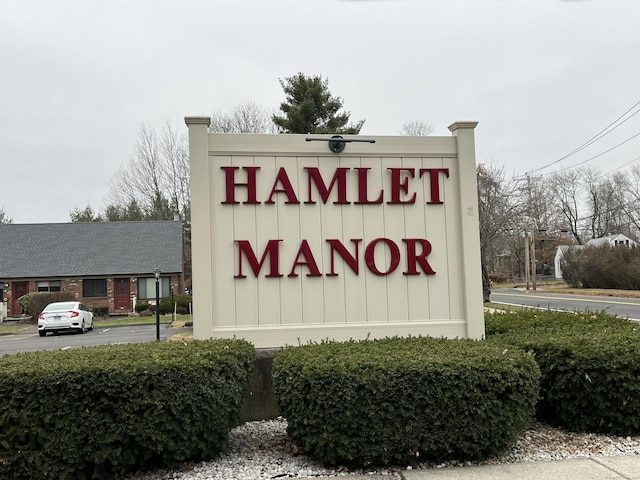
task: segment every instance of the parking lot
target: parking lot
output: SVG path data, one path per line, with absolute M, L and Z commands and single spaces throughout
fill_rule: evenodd
M 65 349 L 108 344 L 135 343 L 141 342 L 156 341 L 156 324 L 133 325 L 102 327 L 97 324 L 94 330 L 85 334 L 69 333 L 61 333 L 57 335 L 50 334 L 43 338 L 38 335 L 37 327 L 34 323 L 18 333 L 0 335 L 0 355 L 12 354 L 29 351 Z M 192 327 L 185 327 L 173 328 L 171 323 L 161 323 L 160 328 L 160 340 L 166 340 L 170 337 L 187 334 L 192 331 Z

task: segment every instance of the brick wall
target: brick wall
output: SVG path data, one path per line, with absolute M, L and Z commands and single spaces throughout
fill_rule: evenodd
M 76 300 L 81 302 L 90 307 L 108 307 L 110 314 L 115 313 L 114 294 L 114 278 L 109 276 L 106 280 L 107 296 L 101 297 L 83 297 L 83 285 L 82 278 L 61 278 L 61 291 L 73 293 Z M 130 310 L 120 310 L 116 313 L 127 313 L 133 310 L 133 300 L 138 298 L 138 287 L 137 282 L 138 276 L 129 277 L 129 286 Z M 7 282 L 9 287 L 3 289 L 3 294 L 7 301 L 9 312 L 9 316 L 20 316 L 20 311 L 15 312 L 11 311 L 12 300 L 12 294 L 11 283 Z M 183 283 L 180 276 L 170 276 L 170 283 L 173 287 L 175 294 L 183 293 Z M 28 280 L 28 291 L 33 292 L 37 291 L 37 280 Z

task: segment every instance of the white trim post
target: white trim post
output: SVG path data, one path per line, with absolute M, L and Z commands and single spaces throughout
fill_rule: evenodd
M 185 117 L 185 122 L 189 129 L 190 185 L 192 211 L 191 209 L 192 275 L 192 291 L 194 308 L 193 315 L 193 329 L 195 338 L 210 338 L 213 313 L 213 304 L 206 299 L 211 299 L 214 291 L 214 279 L 212 273 L 212 231 L 211 201 L 210 168 L 208 153 L 208 128 L 211 121 L 209 117 Z M 193 209 L 194 204 L 199 207 Z
M 459 191 L 460 196 L 462 257 L 464 268 L 465 316 L 467 324 L 467 334 L 470 339 L 484 339 L 485 332 L 482 287 L 482 271 L 479 232 L 479 221 L 474 130 L 479 122 L 456 122 L 448 127 L 457 140 L 458 151 Z

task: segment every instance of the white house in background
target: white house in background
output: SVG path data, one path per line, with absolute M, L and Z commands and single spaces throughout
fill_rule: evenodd
M 638 245 L 635 241 L 629 238 L 622 234 L 614 234 L 603 237 L 592 239 L 585 243 L 585 246 L 590 246 L 596 247 L 606 245 L 613 246 L 625 246 L 629 247 Z
M 585 247 L 597 247 L 607 245 L 614 247 L 619 246 L 627 246 L 625 247 L 637 246 L 637 242 L 622 234 L 616 234 L 603 237 L 592 239 L 585 243 L 585 245 L 563 245 L 558 247 L 556 253 L 554 261 L 555 269 L 555 275 L 556 279 L 563 279 L 560 265 L 561 260 L 569 249 L 581 249 Z

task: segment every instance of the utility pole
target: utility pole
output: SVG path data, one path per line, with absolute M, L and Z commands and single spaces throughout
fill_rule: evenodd
M 525 234 L 525 271 L 526 285 L 526 289 L 529 290 L 530 286 L 530 249 L 529 251 L 530 243 L 530 234 L 528 229 Z
M 537 263 L 535 245 L 535 230 L 531 235 L 531 246 L 532 268 L 532 288 L 535 292 L 536 288 L 536 277 Z
M 528 199 L 527 204 L 527 214 L 528 220 L 527 220 L 526 243 L 526 248 L 525 253 L 527 268 L 526 267 L 527 291 L 530 287 L 531 271 L 532 273 L 531 264 L 531 250 L 530 252 L 531 245 L 532 229 L 531 231 L 532 218 L 531 214 L 532 210 L 531 187 L 531 180 L 529 175 L 527 172 L 527 195 Z M 535 281 L 533 284 L 535 289 Z

